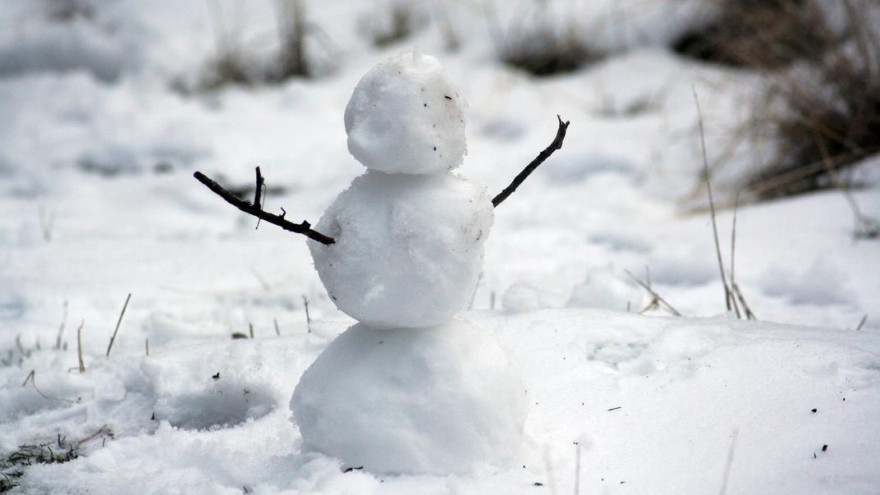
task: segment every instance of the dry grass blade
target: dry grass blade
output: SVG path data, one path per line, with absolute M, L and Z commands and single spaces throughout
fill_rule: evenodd
M 35 391 L 42 397 L 47 400 L 60 401 L 72 403 L 76 404 L 81 402 L 81 397 L 74 400 L 72 399 L 59 398 L 46 395 L 37 387 L 36 382 L 36 373 L 33 369 L 27 376 L 25 380 L 22 384 L 22 388 L 26 386 L 30 383 Z
M 756 316 L 750 308 L 745 299 L 738 285 L 734 283 L 732 288 L 740 303 L 743 309 L 748 320 L 757 320 Z
M 868 314 L 865 314 L 860 321 L 856 328 L 856 331 L 860 331 L 862 329 L 866 322 L 868 318 Z
M 115 328 L 110 340 L 106 353 L 106 357 L 109 357 L 111 351 L 119 330 L 126 311 L 131 298 L 131 293 L 129 293 L 126 299 L 123 307 L 121 311 Z
M 626 274 L 642 287 L 652 296 L 652 300 L 646 308 L 641 311 L 643 312 L 650 309 L 662 307 L 675 316 L 681 317 L 683 315 L 657 293 L 652 287 L 636 277 L 628 270 L 624 270 Z
M 80 373 L 84 373 L 86 369 L 84 362 L 82 350 L 82 330 L 84 326 L 84 320 L 82 320 L 77 330 L 77 342 L 78 364 L 78 368 Z
M 727 311 L 732 311 L 734 304 L 732 294 L 725 275 L 717 227 L 716 215 L 714 199 L 711 184 L 710 172 L 708 162 L 702 113 L 697 93 L 696 88 L 692 88 L 698 116 L 702 155 L 705 177 L 709 200 L 714 239 L 720 275 L 724 289 L 725 300 L 725 304 Z M 739 315 L 737 309 L 737 317 Z
M 309 299 L 304 295 L 302 295 L 302 300 L 303 302 L 307 325 L 307 333 L 311 333 L 311 325 L 312 321 L 310 316 L 309 307 Z
M 62 345 L 62 339 L 66 324 L 66 321 L 68 313 L 68 302 L 66 299 L 63 304 L 63 314 L 61 323 L 57 334 L 56 339 L 55 349 L 61 349 Z
M 728 491 L 727 491 L 729 482 L 730 474 L 734 458 L 738 438 L 739 432 L 738 427 L 733 429 L 731 442 L 729 448 L 724 470 L 721 487 L 719 491 L 719 495 L 727 495 Z

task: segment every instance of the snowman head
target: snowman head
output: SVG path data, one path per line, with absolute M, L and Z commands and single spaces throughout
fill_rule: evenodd
M 416 53 L 406 53 L 373 67 L 358 83 L 345 111 L 345 126 L 348 137 L 348 148 L 352 155 L 369 169 L 390 173 L 423 174 L 441 173 L 459 166 L 466 152 L 465 127 L 461 101 L 438 60 L 433 57 Z

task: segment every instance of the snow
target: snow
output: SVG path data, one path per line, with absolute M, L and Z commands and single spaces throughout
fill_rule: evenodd
M 356 179 L 331 205 L 316 226 L 316 230 L 332 237 L 336 242 L 330 246 L 309 240 L 309 245 L 315 265 L 329 297 L 342 312 L 374 328 L 429 327 L 445 323 L 455 313 L 463 309 L 471 299 L 482 267 L 483 247 L 493 222 L 493 208 L 485 190 L 460 176 L 447 173 L 419 175 L 369 171 Z
M 459 320 L 431 328 L 376 330 L 361 324 L 351 327 L 334 340 L 303 375 L 291 401 L 293 417 L 303 436 L 303 449 L 319 451 L 339 459 L 347 466 L 361 466 L 373 474 L 465 474 L 485 465 L 504 468 L 520 462 L 525 419 L 528 408 L 527 394 L 519 374 L 494 338 Z
M 438 60 L 434 57 L 413 52 L 402 54 L 373 68 L 359 81 L 345 110 L 345 128 L 348 135 L 348 147 L 351 154 L 367 168 L 388 173 L 427 174 L 446 171 L 459 166 L 466 152 L 465 123 L 459 94 L 453 87 Z
M 135 46 L 122 65 L 107 78 L 90 61 L 59 68 L 34 40 L 56 36 L 37 1 L 8 0 L 0 10 L 0 53 L 29 52 L 28 66 L 0 78 L 0 460 L 21 446 L 89 438 L 74 461 L 28 466 L 13 493 L 510 494 L 579 493 L 719 493 L 726 477 L 728 493 L 876 494 L 880 404 L 880 243 L 853 239 L 852 211 L 840 190 L 829 190 L 761 204 L 741 204 L 737 213 L 735 278 L 759 321 L 737 321 L 726 314 L 708 212 L 688 207 L 706 205 L 693 89 L 700 95 L 716 192 L 753 169 L 766 148 L 735 131 L 747 118 L 760 82 L 754 74 L 680 59 L 656 42 L 688 27 L 688 12 L 704 2 L 656 1 L 579 2 L 565 18 L 612 50 L 603 61 L 570 74 L 537 79 L 499 64 L 487 27 L 486 3 L 443 3 L 462 46 L 450 53 L 435 20 L 416 31 L 414 37 L 383 48 L 373 47 L 356 25 L 364 18 L 382 18 L 370 2 L 306 2 L 314 30 L 309 42 L 335 54 L 333 76 L 186 96 L 171 88 L 175 79 L 194 80 L 215 51 L 217 21 L 205 4 L 159 0 L 98 2 L 87 39 L 96 48 Z M 475 292 L 465 298 L 458 316 L 483 336 L 495 338 L 521 376 L 530 400 L 522 464 L 452 475 L 383 475 L 305 448 L 288 403 L 304 372 L 354 321 L 335 307 L 313 266 L 307 241 L 234 210 L 191 178 L 198 169 L 229 187 L 252 187 L 254 166 L 260 165 L 268 184 L 267 209 L 315 222 L 361 170 L 346 148 L 344 109 L 358 80 L 379 62 L 416 48 L 437 55 L 467 106 L 467 177 L 496 194 L 554 137 L 557 113 L 571 122 L 565 145 L 496 210 Z M 625 268 L 650 284 L 685 317 L 678 318 L 623 302 L 599 310 L 573 297 L 596 271 L 613 264 L 612 276 L 626 281 Z M 277 51 L 272 2 L 215 2 L 223 6 L 222 24 L 240 29 L 243 52 L 260 60 Z M 865 215 L 880 218 L 880 162 L 875 158 L 855 167 L 853 197 Z M 530 287 L 531 310 L 507 311 L 502 297 L 513 285 Z M 729 266 L 733 211 L 728 206 L 717 214 L 725 266 Z M 500 22 L 516 22 L 526 3 L 497 4 Z M 106 349 L 128 292 L 133 295 L 109 359 Z M 79 373 L 76 334 L 81 322 L 85 373 Z M 598 32 L 580 24 L 581 13 L 597 20 Z M 73 61 L 92 60 L 83 42 Z M 230 339 L 232 332 L 248 335 L 252 325 L 255 339 Z
M 598 267 L 589 271 L 584 282 L 574 287 L 567 306 L 574 307 L 596 308 L 614 310 L 631 310 L 635 308 L 639 309 L 643 307 L 643 292 L 634 282 L 624 279 L 620 274 L 620 270 L 615 270 L 612 264 L 604 267 Z

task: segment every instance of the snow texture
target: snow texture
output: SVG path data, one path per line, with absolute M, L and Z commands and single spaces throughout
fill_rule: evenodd
M 304 374 L 291 401 L 294 418 L 300 428 L 306 450 L 315 450 L 339 458 L 348 466 L 362 466 L 371 473 L 439 474 L 468 473 L 478 466 L 508 467 L 519 461 L 527 408 L 527 395 L 520 376 L 494 337 L 457 320 L 437 327 L 420 329 L 375 330 L 362 324 L 355 325 L 334 340 Z
M 446 171 L 459 166 L 466 152 L 465 127 L 461 101 L 438 60 L 433 57 L 413 52 L 406 53 L 374 67 L 358 83 L 345 111 L 345 128 L 348 135 L 348 147 L 351 154 L 367 168 L 390 173 L 427 174 Z
M 354 180 L 327 210 L 315 228 L 335 239 L 335 244 L 327 245 L 308 241 L 317 271 L 330 297 L 341 311 L 373 328 L 430 327 L 446 322 L 455 313 L 463 309 L 471 298 L 482 266 L 483 246 L 493 222 L 493 207 L 484 189 L 457 175 L 446 173 L 427 175 L 392 174 L 369 171 Z

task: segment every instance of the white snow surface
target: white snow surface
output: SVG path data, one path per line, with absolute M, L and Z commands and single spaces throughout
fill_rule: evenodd
M 6 0 L 0 7 L 0 184 L 0 461 L 23 445 L 84 440 L 74 461 L 26 466 L 15 494 L 508 494 L 512 493 L 649 494 L 720 493 L 877 494 L 880 451 L 880 243 L 852 238 L 852 212 L 843 193 L 831 190 L 760 204 L 741 204 L 737 213 L 735 279 L 759 320 L 738 322 L 725 310 L 709 214 L 680 206 L 706 201 L 693 89 L 703 105 L 707 149 L 720 201 L 731 181 L 751 171 L 766 149 L 737 131 L 750 115 L 759 81 L 753 73 L 682 60 L 657 42 L 684 30 L 702 2 L 674 0 L 614 0 L 555 3 L 579 33 L 615 48 L 605 60 L 570 74 L 536 79 L 499 64 L 486 22 L 494 7 L 510 33 L 534 2 L 444 2 L 449 24 L 430 17 L 408 40 L 375 48 L 359 26 L 389 17 L 375 2 L 307 1 L 311 46 L 337 69 L 330 77 L 184 96 L 173 89 L 175 79 L 196 80 L 203 62 L 216 56 L 218 36 L 237 34 L 245 56 L 265 60 L 277 50 L 274 2 L 92 1 L 94 16 L 47 28 L 44 8 L 36 0 Z M 437 55 L 467 105 L 468 177 L 495 194 L 553 139 L 556 113 L 571 122 L 565 144 L 497 209 L 476 289 L 458 317 L 497 340 L 521 375 L 530 399 L 522 464 L 453 475 L 384 475 L 356 469 L 337 458 L 306 450 L 288 406 L 302 373 L 354 320 L 336 309 L 314 269 L 307 241 L 232 209 L 190 177 L 198 169 L 231 188 L 253 186 L 253 166 L 260 165 L 269 185 L 265 208 L 294 220 L 317 220 L 360 170 L 346 148 L 344 109 L 359 79 L 375 64 L 414 48 Z M 617 277 L 626 269 L 650 284 L 685 317 L 619 304 L 596 310 L 596 299 L 573 297 L 586 281 L 597 294 L 614 279 L 587 275 L 612 263 Z M 855 167 L 853 197 L 865 215 L 880 218 L 880 162 L 875 158 Z M 732 210 L 722 203 L 718 223 L 725 266 L 730 267 Z M 522 312 L 501 311 L 503 295 L 513 286 L 530 287 Z M 128 292 L 133 295 L 108 358 L 106 350 Z M 55 48 L 66 40 L 75 53 L 60 63 Z M 459 37 L 459 50 L 447 51 L 446 25 Z M 78 371 L 77 332 L 80 323 L 84 374 Z
M 443 325 L 421 329 L 376 330 L 360 324 L 351 327 L 336 338 L 304 373 L 291 400 L 292 417 L 302 433 L 304 450 L 314 450 L 336 457 L 349 466 L 360 466 L 374 474 L 468 474 L 479 468 L 509 468 L 522 462 L 523 431 L 528 405 L 527 394 L 518 370 L 511 364 L 505 352 L 487 331 L 474 329 L 466 322 L 452 321 Z
M 493 208 L 484 187 L 478 186 L 458 175 L 444 172 L 425 175 L 397 174 L 370 171 L 355 179 L 328 209 L 314 229 L 334 238 L 335 244 L 329 245 L 308 241 L 315 265 L 329 297 L 341 311 L 373 328 L 429 327 L 444 323 L 466 306 L 473 296 L 483 259 L 483 247 L 493 222 Z
M 465 123 L 460 97 L 437 59 L 431 56 L 410 51 L 375 66 L 359 81 L 345 110 L 345 129 L 348 135 L 348 147 L 351 154 L 367 168 L 388 173 L 426 174 L 443 172 L 459 166 L 466 152 Z

